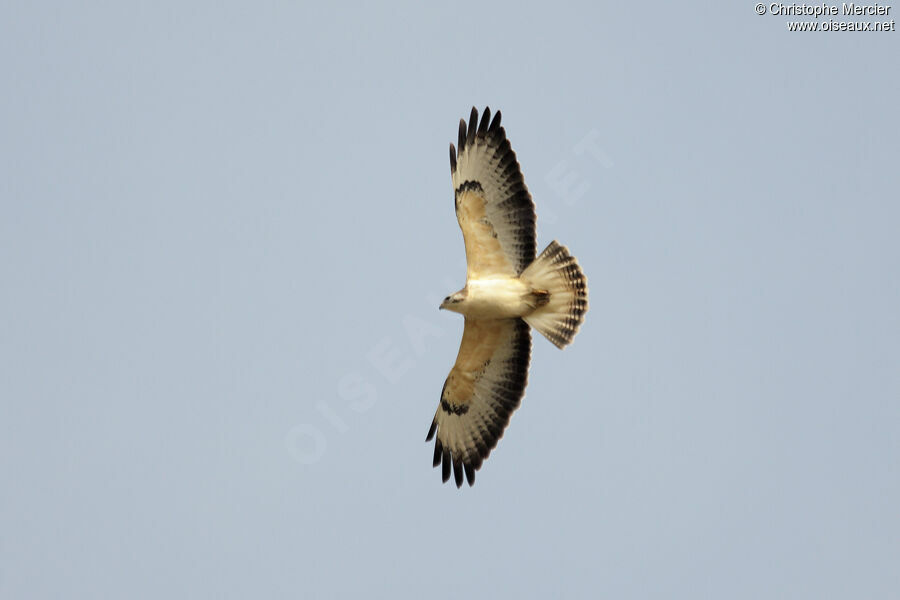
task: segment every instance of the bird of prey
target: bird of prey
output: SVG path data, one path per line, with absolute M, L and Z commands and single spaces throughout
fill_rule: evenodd
M 536 258 L 536 218 L 534 204 L 497 112 L 491 120 L 490 109 L 486 107 L 479 123 L 478 112 L 473 106 L 468 124 L 460 119 L 457 149 L 450 145 L 450 163 L 456 215 L 463 234 L 467 261 L 466 287 L 444 299 L 439 308 L 464 314 L 465 324 L 457 359 L 445 382 L 426 442 L 436 436 L 432 466 L 442 465 L 442 480 L 446 483 L 453 471 L 456 486 L 461 488 L 464 476 L 471 487 L 476 472 L 497 444 L 525 392 L 530 358 L 532 326 L 560 349 L 571 343 L 583 320 L 588 306 L 587 281 L 578 264 L 565 247 L 553 241 Z

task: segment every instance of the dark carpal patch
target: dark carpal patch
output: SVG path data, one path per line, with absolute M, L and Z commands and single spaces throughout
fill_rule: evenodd
M 467 413 L 469 409 L 468 405 L 458 405 L 452 404 L 447 401 L 442 399 L 440 403 L 441 409 L 449 414 L 459 415 L 463 415 Z
M 455 191 L 455 195 L 457 198 L 464 193 L 470 191 L 478 193 L 483 195 L 484 191 L 482 185 L 477 181 L 467 180 L 459 185 Z

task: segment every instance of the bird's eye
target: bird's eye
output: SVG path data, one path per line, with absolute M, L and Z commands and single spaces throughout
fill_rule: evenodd
M 450 301 L 450 297 L 449 296 L 444 299 L 445 302 L 449 302 Z

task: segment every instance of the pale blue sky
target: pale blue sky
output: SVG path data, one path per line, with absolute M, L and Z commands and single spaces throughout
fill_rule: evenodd
M 753 3 L 409 4 L 342 8 L 271 1 L 263 4 L 4 4 L 0 26 L 0 469 L 0 598 L 596 597 L 609 598 L 896 598 L 900 592 L 900 143 L 899 33 L 788 33 L 785 17 L 756 16 Z M 458 346 L 462 318 L 436 309 L 440 298 L 464 284 L 464 246 L 453 213 L 447 147 L 472 105 L 500 110 L 538 208 L 538 248 L 557 238 L 576 254 L 590 280 L 591 309 L 576 342 L 563 352 L 536 337 L 527 397 L 471 490 L 442 485 L 424 438 Z

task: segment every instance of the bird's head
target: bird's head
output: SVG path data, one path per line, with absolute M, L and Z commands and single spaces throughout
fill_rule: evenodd
M 459 312 L 460 304 L 465 300 L 466 294 L 466 290 L 464 289 L 445 298 L 440 305 L 438 309 L 445 309 L 457 312 Z

